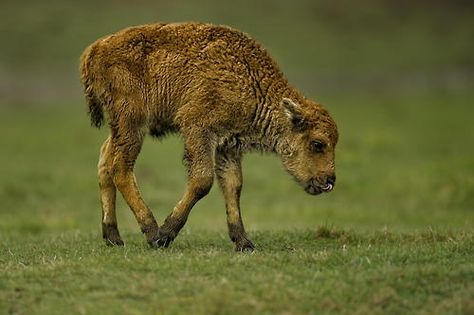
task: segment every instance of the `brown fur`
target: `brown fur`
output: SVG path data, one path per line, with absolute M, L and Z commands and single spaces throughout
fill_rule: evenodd
M 98 168 L 103 216 L 103 235 L 108 244 L 123 245 L 117 227 L 115 211 L 116 188 L 120 191 L 133 212 L 150 245 L 168 247 L 183 226 L 194 204 L 208 193 L 216 176 L 225 198 L 229 235 L 238 250 L 253 250 L 254 246 L 247 237 L 241 218 L 239 201 L 242 184 L 241 162 L 242 154 L 254 149 L 278 154 L 286 168 L 308 193 L 315 194 L 331 190 L 335 180 L 334 151 L 338 136 L 336 124 L 325 109 L 319 104 L 304 98 L 297 90 L 290 86 L 275 62 L 259 44 L 245 34 L 227 27 L 195 23 L 147 25 L 129 28 L 98 40 L 87 48 L 81 57 L 80 70 L 92 123 L 99 128 L 106 117 L 110 127 L 110 135 L 102 147 Z M 179 132 L 184 140 L 188 181 L 185 193 L 162 226 L 158 226 L 152 213 L 140 195 L 133 171 L 135 161 L 140 151 L 145 133 L 160 137 L 171 132 Z M 318 150 L 315 140 L 321 143 Z

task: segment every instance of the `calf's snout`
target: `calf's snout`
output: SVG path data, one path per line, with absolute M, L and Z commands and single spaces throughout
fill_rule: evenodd
M 327 176 L 323 182 L 323 184 L 324 186 L 320 189 L 324 192 L 329 192 L 333 190 L 336 180 L 336 179 L 335 175 L 329 175 L 331 176 Z
M 326 185 L 328 184 L 332 184 L 330 185 L 335 186 L 336 181 L 336 177 L 334 173 L 333 175 L 328 176 L 326 179 Z

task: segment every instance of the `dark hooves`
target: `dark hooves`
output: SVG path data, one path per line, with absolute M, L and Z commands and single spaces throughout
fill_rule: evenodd
M 107 246 L 111 247 L 114 246 L 124 246 L 124 242 L 119 238 L 104 238 L 104 240 Z
M 172 243 L 174 239 L 174 235 L 173 237 L 172 233 L 168 233 L 160 231 L 157 237 L 147 243 L 153 248 L 168 248 L 171 243 Z
M 235 251 L 240 252 L 242 252 L 251 253 L 255 251 L 255 247 L 252 242 L 247 239 L 244 240 L 240 242 L 237 242 L 235 247 Z
M 112 223 L 106 224 L 108 223 L 102 223 L 102 236 L 107 246 L 124 246 L 124 243 L 121 238 L 116 223 Z

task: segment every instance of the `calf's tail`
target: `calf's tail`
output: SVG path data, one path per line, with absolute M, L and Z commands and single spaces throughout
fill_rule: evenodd
M 93 71 L 91 71 L 92 63 L 92 59 L 94 51 L 95 46 L 93 44 L 88 47 L 84 51 L 80 58 L 80 71 L 81 81 L 84 87 L 84 92 L 86 100 L 88 107 L 88 113 L 90 117 L 92 125 L 98 128 L 100 128 L 104 120 L 104 116 L 103 107 L 102 103 L 100 102 L 94 89 Z

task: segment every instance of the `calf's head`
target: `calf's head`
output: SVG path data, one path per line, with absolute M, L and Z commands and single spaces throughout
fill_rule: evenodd
M 303 186 L 306 192 L 313 195 L 331 191 L 335 184 L 336 179 L 335 172 L 335 149 L 338 139 L 338 133 L 336 124 L 327 111 L 319 104 L 309 100 L 304 100 L 304 103 L 298 103 L 285 97 L 282 101 L 282 105 L 289 122 L 289 129 L 286 134 L 287 146 L 284 150 L 282 157 L 283 164 L 291 175 L 296 179 L 299 184 Z

